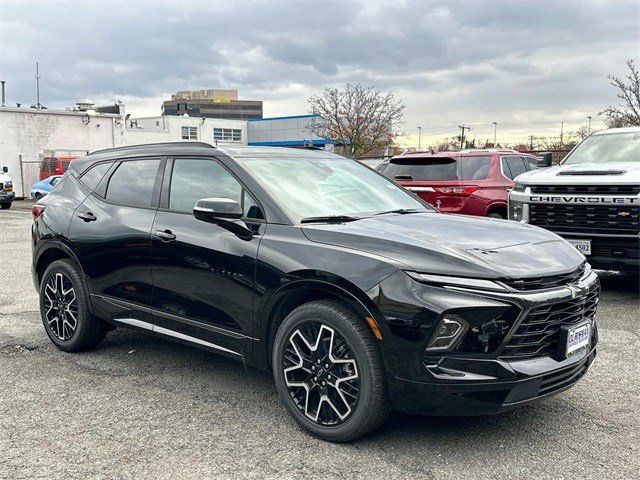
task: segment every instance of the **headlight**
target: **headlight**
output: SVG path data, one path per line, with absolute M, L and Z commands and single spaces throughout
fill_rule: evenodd
M 432 337 L 427 346 L 426 351 L 428 352 L 443 351 L 452 349 L 457 345 L 467 330 L 469 325 L 465 319 L 458 315 L 452 314 L 448 314 L 441 319 Z
M 509 202 L 509 213 L 508 215 L 510 220 L 517 221 L 522 221 L 523 217 L 523 202 L 514 201 L 510 199 Z
M 523 183 L 515 182 L 515 185 L 513 191 L 520 192 L 524 192 L 525 188 L 525 186 Z

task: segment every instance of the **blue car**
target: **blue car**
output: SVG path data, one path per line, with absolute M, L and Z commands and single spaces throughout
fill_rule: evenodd
M 62 176 L 60 175 L 55 175 L 47 177 L 47 178 L 36 183 L 31 187 L 30 195 L 33 199 L 38 200 L 47 195 L 53 188 L 58 182 Z

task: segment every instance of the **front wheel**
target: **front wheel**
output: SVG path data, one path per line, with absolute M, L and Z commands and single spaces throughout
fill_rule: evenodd
M 5 203 L 0 203 L 0 209 L 9 209 L 11 206 L 11 202 L 3 202 Z
M 37 201 L 41 199 L 42 197 L 43 199 L 43 195 L 40 192 L 36 192 L 34 195 L 34 199 Z
M 276 333 L 272 353 L 272 364 L 274 377 L 279 396 L 290 413 L 299 424 L 314 435 L 327 441 L 344 442 L 354 440 L 367 434 L 379 427 L 384 421 L 389 411 L 382 361 L 370 333 L 354 314 L 339 303 L 324 300 L 311 302 L 298 307 L 286 317 Z

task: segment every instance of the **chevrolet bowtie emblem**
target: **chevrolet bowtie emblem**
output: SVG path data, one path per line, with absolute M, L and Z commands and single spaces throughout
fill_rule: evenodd
M 618 216 L 625 217 L 629 216 L 630 214 L 630 212 L 620 211 L 622 212 L 618 212 Z

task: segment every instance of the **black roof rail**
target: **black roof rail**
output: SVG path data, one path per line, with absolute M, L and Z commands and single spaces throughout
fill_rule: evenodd
M 197 147 L 202 147 L 211 148 L 215 149 L 216 147 L 208 143 L 204 142 L 164 142 L 162 143 L 156 143 L 135 145 L 131 145 L 102 149 L 93 151 L 88 155 L 92 155 L 107 152 L 114 152 L 126 150 L 139 149 L 145 149 L 163 147 L 182 147 L 186 148 Z

